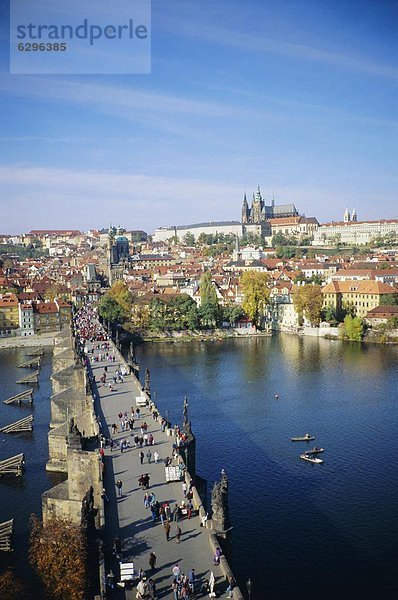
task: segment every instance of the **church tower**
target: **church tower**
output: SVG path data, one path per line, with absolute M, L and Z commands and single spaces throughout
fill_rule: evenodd
M 247 200 L 246 194 L 245 192 L 242 208 L 242 223 L 245 224 L 249 222 L 249 208 Z
M 109 264 L 112 264 L 113 260 L 113 255 L 114 235 L 114 230 L 111 224 L 110 225 L 108 231 L 107 251 L 108 255 L 108 260 Z
M 344 213 L 343 221 L 346 222 L 350 222 L 351 218 L 350 219 L 350 214 L 347 206 Z
M 351 221 L 353 222 L 357 222 L 357 214 L 355 208 L 353 208 L 351 216 Z
M 260 188 L 258 185 L 257 190 L 255 197 L 253 201 L 252 216 L 252 222 L 255 223 L 260 223 L 261 219 L 262 202 L 261 191 L 260 193 Z

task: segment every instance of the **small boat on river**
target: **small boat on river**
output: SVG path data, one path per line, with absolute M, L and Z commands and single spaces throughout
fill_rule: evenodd
M 306 450 L 305 453 L 305 454 L 310 455 L 316 455 L 324 452 L 324 450 L 323 448 L 319 448 L 315 446 L 314 448 L 310 450 Z
M 292 442 L 311 441 L 315 440 L 315 437 L 312 436 L 308 433 L 307 432 L 304 436 L 292 437 L 291 440 Z
M 301 454 L 300 457 L 301 459 L 314 464 L 322 464 L 324 461 L 321 459 L 315 456 L 308 455 L 307 453 L 303 453 L 305 454 Z

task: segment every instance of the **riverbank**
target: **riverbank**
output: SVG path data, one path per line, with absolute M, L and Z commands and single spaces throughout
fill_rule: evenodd
M 228 329 L 224 330 L 221 329 L 217 330 L 196 331 L 168 332 L 161 332 L 142 334 L 142 340 L 146 342 L 151 342 L 160 343 L 169 342 L 173 343 L 177 342 L 204 341 L 213 341 L 236 338 L 249 337 L 268 337 L 272 335 L 272 333 L 267 331 L 257 331 L 253 329 L 248 330 L 240 329 Z
M 303 336 L 322 338 L 330 340 L 343 341 L 353 341 L 340 338 L 340 329 L 337 327 L 301 327 L 299 328 L 285 328 L 274 332 L 286 333 L 290 335 Z M 384 330 L 383 331 L 369 328 L 365 333 L 363 337 L 360 341 L 372 344 L 398 344 L 398 329 Z
M 54 345 L 54 340 L 57 333 L 47 333 L 45 334 L 40 334 L 34 335 L 27 337 L 23 337 L 19 336 L 4 338 L 0 338 L 0 349 L 3 348 L 9 349 L 14 348 L 27 348 L 40 346 L 41 347 L 49 347 Z

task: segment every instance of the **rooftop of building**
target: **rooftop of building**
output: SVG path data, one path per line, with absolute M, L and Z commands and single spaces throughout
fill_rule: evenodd
M 321 289 L 323 293 L 348 293 L 371 294 L 377 295 L 392 294 L 398 293 L 398 289 L 388 284 L 379 281 L 365 280 L 360 281 L 356 280 L 351 280 L 339 281 L 333 280 Z

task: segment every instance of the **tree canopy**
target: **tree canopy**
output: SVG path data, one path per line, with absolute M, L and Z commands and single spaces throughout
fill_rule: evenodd
M 150 304 L 150 315 L 148 321 L 151 329 L 162 331 L 166 330 L 171 331 L 178 331 L 186 329 L 191 330 L 195 330 L 198 326 L 198 310 L 195 302 L 191 297 L 186 294 L 182 294 L 168 299 L 154 298 Z
M 353 316 L 348 314 L 344 319 L 344 325 L 342 329 L 342 338 L 352 341 L 361 341 L 363 337 L 364 331 L 364 325 L 362 319 Z
M 28 598 L 26 589 L 22 582 L 18 578 L 10 568 L 0 575 L 0 597 L 9 600 L 25 600 Z
M 38 259 L 44 256 L 48 256 L 49 252 L 48 249 L 42 247 L 38 241 L 36 245 L 30 244 L 25 246 L 21 244 L 5 244 L 1 245 L 1 249 L 0 254 L 3 255 L 10 254 L 8 255 L 16 256 L 22 260 L 28 258 Z
M 220 318 L 220 310 L 215 287 L 212 282 L 211 272 L 205 272 L 200 281 L 200 286 L 201 304 L 199 310 L 199 316 L 202 324 L 208 327 L 215 327 Z
M 385 294 L 381 295 L 380 300 L 380 305 L 387 306 L 394 306 L 398 305 L 398 293 L 392 293 L 390 294 Z
M 184 235 L 183 240 L 184 244 L 188 246 L 194 246 L 195 244 L 195 237 L 193 233 L 192 232 L 188 232 Z
M 98 312 L 101 317 L 108 321 L 110 321 L 115 323 L 120 322 L 123 318 L 123 311 L 121 307 L 117 301 L 113 297 L 106 293 L 100 300 L 98 306 Z
M 300 320 L 302 320 L 304 315 L 312 325 L 319 325 L 322 311 L 323 302 L 323 298 L 320 285 L 303 285 L 297 287 L 293 293 L 293 303 Z
M 84 592 L 86 584 L 86 563 L 87 553 L 85 540 L 81 528 L 66 520 L 55 518 L 48 521 L 45 526 L 36 516 L 32 514 L 31 523 L 29 557 L 43 584 L 49 597 L 56 600 L 81 600 L 84 596 Z
M 227 321 L 231 327 L 234 327 L 237 321 L 244 316 L 244 312 L 241 306 L 234 304 L 230 304 L 222 308 L 222 317 L 223 321 Z
M 124 281 L 116 281 L 112 286 L 109 292 L 108 292 L 110 296 L 116 300 L 121 307 L 123 311 L 125 318 L 127 318 L 130 316 L 132 303 L 132 295 Z
M 124 320 L 129 320 L 131 317 L 131 311 L 133 300 L 132 295 L 127 286 L 123 281 L 117 281 L 105 295 L 100 299 L 98 309 L 100 316 L 109 321 L 116 322 L 120 322 Z
M 245 313 L 252 321 L 256 327 L 260 325 L 261 319 L 265 314 L 266 308 L 269 302 L 270 292 L 267 273 L 254 271 L 247 271 L 242 275 L 241 284 L 244 294 L 243 309 Z

